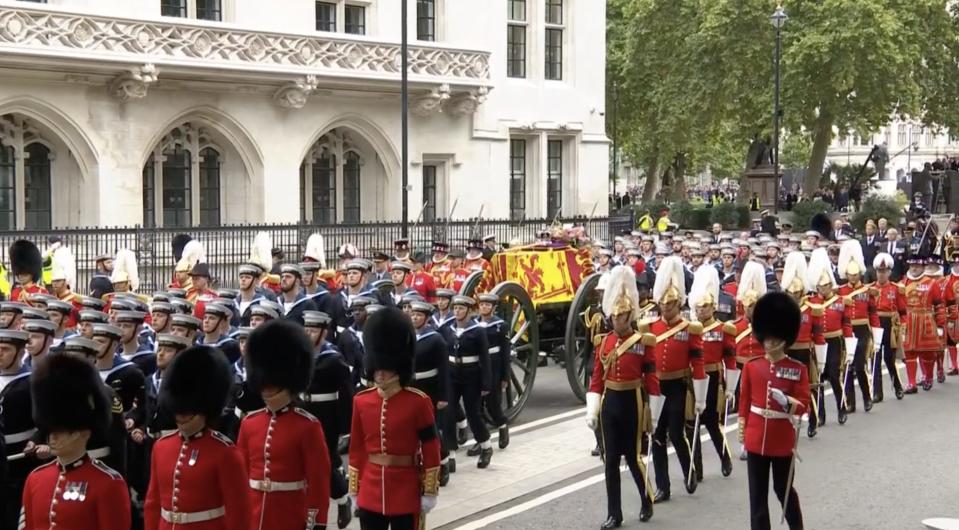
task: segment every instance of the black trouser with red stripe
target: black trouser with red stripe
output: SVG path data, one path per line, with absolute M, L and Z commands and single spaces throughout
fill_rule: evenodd
M 897 356 L 896 349 L 891 347 L 892 327 L 892 317 L 880 317 L 880 324 L 884 331 L 879 353 L 881 359 L 876 361 L 874 365 L 873 379 L 874 383 L 874 396 L 879 399 L 883 399 L 882 364 L 884 363 L 889 374 L 892 379 L 894 390 L 901 391 L 903 388 L 896 364 Z
M 749 452 L 747 459 L 748 484 L 750 503 L 750 510 L 751 530 L 770 530 L 770 516 L 768 502 L 769 479 L 771 471 L 773 480 L 773 489 L 781 504 L 786 497 L 789 469 L 792 457 L 771 457 Z M 788 494 L 788 502 L 785 508 L 785 518 L 791 530 L 802 530 L 803 522 L 799 498 L 795 488 L 790 487 Z
M 648 494 L 646 490 L 646 479 L 640 462 L 642 443 L 639 439 L 641 428 L 639 421 L 640 407 L 640 389 L 626 390 L 618 390 L 606 389 L 601 410 L 601 430 L 605 448 L 604 462 L 608 508 L 607 515 L 621 521 L 623 517 L 621 503 L 621 481 L 620 462 L 624 458 L 641 497 Z
M 723 389 L 720 383 L 720 371 L 707 372 L 709 380 L 705 406 L 705 410 L 700 415 L 700 425 L 705 427 L 720 458 L 725 454 L 725 440 L 720 423 L 724 418 L 718 408 L 718 400 Z M 703 469 L 702 462 L 702 451 L 699 433 L 693 433 L 694 422 L 687 422 L 687 437 L 694 445 L 694 460 L 697 478 L 702 478 Z
M 690 452 L 685 430 L 686 418 L 687 381 L 684 378 L 660 381 L 661 394 L 665 397 L 665 402 L 653 435 L 652 459 L 654 464 L 656 485 L 658 490 L 665 493 L 670 493 L 670 484 L 666 443 L 667 439 L 671 440 L 682 469 L 684 482 L 688 476 L 690 464 Z
M 867 374 L 866 363 L 869 349 L 872 345 L 872 334 L 871 327 L 867 324 L 853 325 L 853 332 L 857 340 L 856 352 L 847 352 L 846 355 L 854 355 L 853 362 L 849 371 L 854 373 L 854 377 L 858 381 L 864 404 L 871 401 L 869 381 Z M 856 397 L 852 373 L 848 378 L 843 381 L 846 393 L 847 404 L 847 408 L 854 409 L 856 406 Z

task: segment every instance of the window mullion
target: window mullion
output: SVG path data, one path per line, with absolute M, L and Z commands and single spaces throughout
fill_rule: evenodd
M 163 227 L 163 184 L 164 178 L 163 164 L 165 157 L 162 152 L 162 141 L 157 146 L 153 156 L 154 162 L 154 182 L 153 186 L 154 200 L 154 227 Z

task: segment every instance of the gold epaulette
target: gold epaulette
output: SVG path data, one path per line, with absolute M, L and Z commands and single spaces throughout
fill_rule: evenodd
M 687 327 L 687 331 L 692 335 L 702 335 L 703 331 L 703 326 L 701 322 L 689 322 Z
M 657 346 L 657 339 L 654 334 L 647 332 L 642 333 L 641 343 L 645 346 Z
M 429 396 L 420 390 L 414 387 L 408 386 L 409 387 L 404 387 L 404 389 L 422 397 L 424 397 L 428 398 Z
M 649 333 L 651 328 L 651 324 L 656 320 L 654 319 L 642 319 L 638 325 L 638 329 L 639 333 L 644 334 Z
M 732 335 L 736 336 L 735 335 L 737 334 L 737 330 L 736 325 L 732 322 L 726 322 L 723 327 L 723 329 L 724 333 Z
M 822 305 L 818 304 L 814 304 L 810 303 L 809 306 L 812 315 L 816 317 L 822 317 L 824 313 L 824 309 Z

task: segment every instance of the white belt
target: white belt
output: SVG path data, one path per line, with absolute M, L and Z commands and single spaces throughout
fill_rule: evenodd
M 10 434 L 4 435 L 4 442 L 7 444 L 13 444 L 26 441 L 33 437 L 37 430 L 35 427 L 26 431 Z
M 87 451 L 87 455 L 92 459 L 102 459 L 110 455 L 111 451 L 109 447 L 104 447 L 96 449 Z
M 456 364 L 469 364 L 478 363 L 480 358 L 479 356 L 464 356 L 460 357 L 454 356 L 449 356 L 449 362 Z
M 225 507 L 220 507 L 205 511 L 188 513 L 178 512 L 173 512 L 165 509 L 161 509 L 161 517 L 167 522 L 173 524 L 187 524 L 204 522 L 220 518 L 225 515 Z
M 750 406 L 750 411 L 763 417 L 769 419 L 792 419 L 792 417 L 789 413 L 782 411 L 777 411 L 768 409 L 764 409 L 756 406 Z
M 438 369 L 435 368 L 430 370 L 421 372 L 416 372 L 414 378 L 416 380 L 422 380 L 432 378 L 438 376 Z
M 307 487 L 307 482 L 304 480 L 293 482 L 276 482 L 268 479 L 260 480 L 249 479 L 249 484 L 250 488 L 262 492 L 284 492 L 305 490 Z
M 490 347 L 488 350 L 489 354 L 495 354 L 500 352 L 500 347 L 498 346 L 493 346 L 495 347 Z
M 336 401 L 339 395 L 338 392 L 331 392 L 333 393 L 313 394 L 302 394 L 301 396 L 304 401 L 309 402 L 323 402 Z

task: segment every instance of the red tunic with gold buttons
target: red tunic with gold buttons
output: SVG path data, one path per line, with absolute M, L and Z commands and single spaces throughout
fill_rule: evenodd
M 645 354 L 643 344 L 638 340 L 621 354 L 614 358 L 610 358 L 626 342 L 637 334 L 631 331 L 628 335 L 621 337 L 614 333 L 610 333 L 605 336 L 597 353 L 594 357 L 594 367 L 589 387 L 589 392 L 602 394 L 606 387 L 607 383 L 618 383 L 622 384 L 633 383 L 644 386 L 650 395 L 656 395 L 660 393 L 657 380 L 655 376 L 655 363 L 651 354 Z
M 248 530 L 250 514 L 249 506 L 248 479 L 241 452 L 225 435 L 209 429 L 205 429 L 187 438 L 176 432 L 156 440 L 152 451 L 150 481 L 144 505 L 145 530 Z
M 243 455 L 249 478 L 249 496 L 251 513 L 249 529 L 254 530 L 293 530 L 312 529 L 313 525 L 326 525 L 329 505 L 331 463 L 327 451 L 318 451 L 316 447 L 325 447 L 325 438 L 320 421 L 304 410 L 296 407 L 286 407 L 275 413 L 263 409 L 249 414 L 242 421 L 237 444 Z
M 724 330 L 724 322 L 712 318 L 709 322 L 703 323 L 702 334 L 702 346 L 704 367 L 706 372 L 710 372 L 721 371 L 721 368 L 736 369 L 735 348 L 726 340 Z
M 770 457 L 787 457 L 792 455 L 795 442 L 796 430 L 792 420 L 793 416 L 800 416 L 808 409 L 810 402 L 810 394 L 808 370 L 805 365 L 788 357 L 776 362 L 771 361 L 764 356 L 753 359 L 743 367 L 740 383 L 739 420 L 746 451 Z M 771 388 L 779 389 L 788 396 L 801 402 L 787 413 L 769 394 Z
M 724 326 L 724 334 L 727 348 L 732 348 L 735 353 L 735 361 L 738 365 L 742 365 L 754 358 L 764 354 L 764 350 L 762 346 L 755 338 L 753 334 L 750 321 L 743 316 L 733 322 L 727 322 Z
M 941 352 L 943 347 L 942 341 L 938 334 L 938 330 L 945 327 L 946 321 L 946 314 L 940 287 L 938 280 L 924 275 L 918 280 L 909 279 L 908 274 L 905 280 L 906 317 L 904 321 L 904 328 L 905 332 L 903 346 L 904 351 L 930 351 Z
M 215 292 L 209 289 L 203 289 L 201 290 L 191 286 L 186 293 L 186 299 L 190 302 L 194 304 L 194 316 L 202 319 L 205 312 L 205 304 L 213 301 L 217 296 Z
M 822 309 L 822 319 L 823 337 L 822 342 L 816 344 L 825 344 L 826 339 L 841 337 L 852 337 L 853 335 L 851 323 L 842 297 L 835 295 L 831 296 L 828 300 L 824 300 L 820 295 L 816 294 L 809 298 L 809 304 Z
M 120 474 L 99 461 L 85 456 L 79 460 L 64 466 L 55 461 L 37 468 L 29 475 L 25 484 L 22 503 L 23 509 L 24 530 L 51 530 L 57 528 L 76 530 L 129 530 L 131 517 L 128 487 Z
M 458 293 L 472 271 L 463 268 L 453 269 L 450 275 L 448 287 Z
M 815 344 L 825 344 L 823 333 L 822 314 L 823 316 L 822 308 L 818 306 L 813 306 L 804 300 L 800 306 L 801 321 L 799 330 L 796 340 L 790 348 L 792 350 L 812 350 Z
M 644 322 L 639 325 L 640 332 L 652 334 L 656 338 L 655 345 L 646 344 L 648 354 L 655 363 L 656 376 L 659 381 L 677 379 L 685 377 L 691 373 L 693 379 L 702 379 L 706 377 L 702 353 L 702 325 L 697 322 L 691 322 L 681 319 L 671 324 L 666 322 L 662 317 L 652 322 Z
M 411 278 L 410 287 L 418 293 L 430 303 L 434 302 L 435 298 L 436 285 L 434 276 L 427 272 L 419 271 L 420 272 L 415 272 L 409 276 Z
M 72 312 L 68 315 L 64 324 L 65 329 L 71 329 L 76 327 L 78 316 L 80 311 L 85 309 L 81 301 L 82 297 L 72 292 L 68 292 L 67 294 L 59 298 L 61 301 L 69 303 L 73 306 Z
M 421 495 L 437 495 L 440 460 L 440 442 L 437 434 L 432 402 L 428 395 L 416 389 L 406 387 L 386 394 L 380 388 L 372 388 L 358 393 L 354 398 L 349 454 L 349 492 L 357 496 L 357 506 L 372 512 L 389 516 L 419 514 L 421 509 Z
M 851 326 L 868 326 L 874 328 L 880 327 L 880 325 L 874 301 L 874 296 L 875 292 L 872 288 L 872 284 L 863 284 L 861 283 L 855 286 L 848 284 L 841 286 L 838 291 L 839 296 L 844 297 L 845 312 Z
M 20 302 L 30 305 L 29 300 L 30 295 L 37 294 L 50 294 L 44 287 L 32 282 L 24 286 L 19 285 L 13 288 L 10 299 L 11 301 Z

